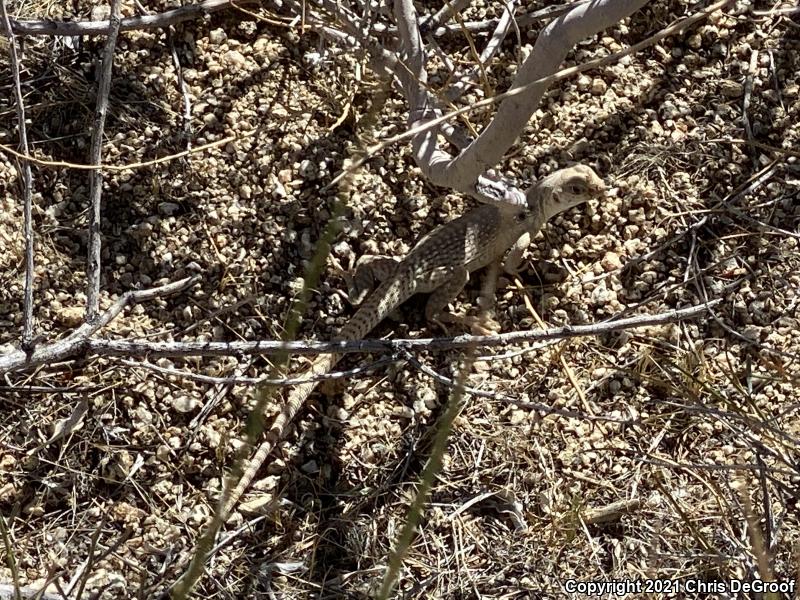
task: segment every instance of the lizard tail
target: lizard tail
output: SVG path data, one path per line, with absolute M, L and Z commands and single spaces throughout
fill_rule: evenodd
M 275 447 L 288 434 L 287 430 L 309 396 L 318 385 L 319 381 L 310 381 L 300 385 L 291 391 L 285 404 L 266 432 L 265 440 L 258 446 L 255 452 L 242 468 L 240 477 L 233 488 L 223 493 L 220 502 L 219 513 L 223 523 L 228 518 L 243 494 L 255 477 L 261 466 Z M 310 369 L 306 374 L 311 377 L 328 373 L 335 366 L 339 359 L 335 354 L 320 357 L 313 362 Z

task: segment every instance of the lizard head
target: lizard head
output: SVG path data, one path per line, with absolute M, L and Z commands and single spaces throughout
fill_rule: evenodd
M 563 211 L 592 199 L 600 197 L 604 194 L 606 188 L 603 181 L 592 168 L 584 165 L 576 165 L 555 172 L 539 181 L 527 194 L 529 206 L 538 199 L 545 220 Z

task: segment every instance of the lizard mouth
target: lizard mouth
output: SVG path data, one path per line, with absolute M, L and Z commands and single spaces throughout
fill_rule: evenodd
M 604 196 L 607 188 L 603 182 L 593 185 L 589 187 L 589 193 L 592 198 L 599 198 Z

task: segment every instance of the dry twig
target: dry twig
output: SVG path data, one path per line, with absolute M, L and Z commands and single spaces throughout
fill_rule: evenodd
M 100 277 L 101 263 L 101 203 L 103 176 L 100 169 L 91 171 L 89 176 L 90 188 L 89 195 L 90 205 L 88 229 L 87 291 L 86 321 L 91 322 L 97 317 L 99 308 Z M 108 108 L 114 53 L 120 26 L 120 0 L 112 0 L 110 21 L 111 26 L 104 52 L 99 76 L 96 108 L 91 140 L 90 163 L 99 166 L 102 161 L 102 146 L 105 121 Z
M 9 59 L 14 81 L 14 91 L 21 151 L 22 156 L 18 156 L 17 168 L 21 176 L 23 197 L 23 232 L 25 243 L 25 272 L 24 315 L 22 341 L 22 348 L 27 351 L 31 349 L 33 341 L 33 298 L 34 242 L 32 226 L 32 176 L 30 163 L 27 157 L 29 153 L 23 96 L 21 90 L 20 71 L 15 38 L 7 11 L 5 0 L 0 0 L 0 15 L 3 21 L 4 28 L 9 40 Z
M 243 0 L 235 3 L 229 0 L 205 0 L 198 3 L 184 6 L 153 15 L 142 15 L 121 19 L 118 31 L 142 30 L 167 27 L 189 20 L 200 18 L 209 14 L 230 8 L 234 8 L 235 4 L 255 2 L 257 0 Z M 14 32 L 20 35 L 47 36 L 71 36 L 107 35 L 111 32 L 113 25 L 108 21 L 83 21 L 21 20 L 11 19 L 11 25 Z
M 68 358 L 78 352 L 99 356 L 223 356 L 253 354 L 274 355 L 286 352 L 305 355 L 332 353 L 419 351 L 439 351 L 477 347 L 496 347 L 528 342 L 599 335 L 631 328 L 663 325 L 697 317 L 722 301 L 714 300 L 707 303 L 654 315 L 642 315 L 620 320 L 588 325 L 566 326 L 534 331 L 519 331 L 487 336 L 463 335 L 452 337 L 384 340 L 371 339 L 352 341 L 320 342 L 267 340 L 247 342 L 155 342 L 144 340 L 107 340 L 90 337 L 100 327 L 83 326 L 66 339 L 37 349 L 29 356 L 18 350 L 0 357 L 0 374 Z M 183 290 L 193 283 L 196 279 L 186 279 L 154 290 L 129 292 L 97 321 L 103 326 L 121 311 L 128 302 L 142 300 L 138 295 L 134 300 L 127 297 L 136 294 L 149 294 L 147 298 Z

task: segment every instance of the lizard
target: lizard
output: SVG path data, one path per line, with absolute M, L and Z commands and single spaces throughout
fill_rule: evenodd
M 603 195 L 605 188 L 603 180 L 588 166 L 577 165 L 556 171 L 540 180 L 526 191 L 526 205 L 483 204 L 440 226 L 422 238 L 402 260 L 381 263 L 382 281 L 339 332 L 335 340 L 361 340 L 398 306 L 417 293 L 430 293 L 425 310 L 426 319 L 436 322 L 464 320 L 444 312 L 450 301 L 456 298 L 467 282 L 471 273 L 507 256 L 502 268 L 508 273 L 517 273 L 525 248 L 534 234 L 553 216 L 567 209 Z M 267 430 L 265 438 L 242 468 L 241 476 L 232 489 L 224 490 L 219 503 L 219 517 L 225 521 L 275 446 L 284 438 L 291 423 L 319 382 L 311 379 L 293 389 L 283 407 Z M 340 360 L 341 355 L 321 355 L 314 360 L 306 374 L 312 377 L 329 373 Z

